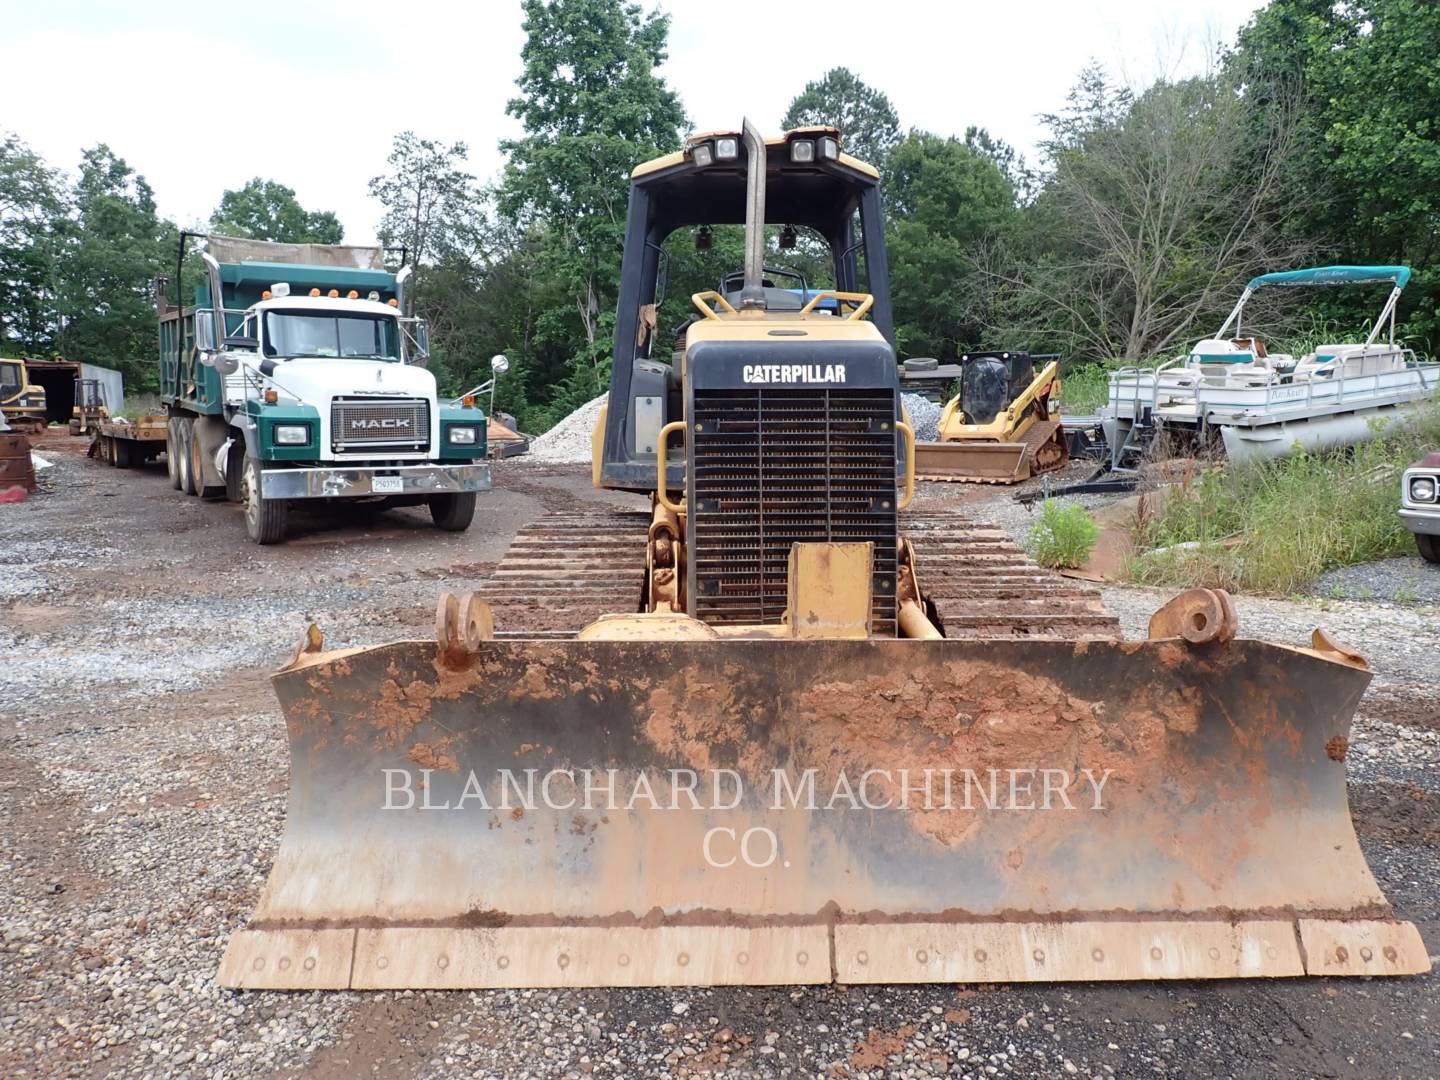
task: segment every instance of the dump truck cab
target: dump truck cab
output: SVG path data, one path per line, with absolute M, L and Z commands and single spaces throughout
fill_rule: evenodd
M 161 386 L 171 425 L 166 444 L 172 482 L 187 492 L 243 502 L 249 536 L 262 545 L 284 539 L 288 506 L 296 500 L 385 499 L 388 505 L 428 505 L 437 528 L 454 531 L 469 527 L 477 492 L 490 488 L 485 417 L 472 400 L 442 401 L 433 375 L 427 371 L 428 335 L 424 319 L 405 315 L 404 289 L 410 270 L 389 271 L 378 248 L 279 244 L 210 236 L 201 257 L 206 271 L 191 308 L 172 307 L 160 297 Z

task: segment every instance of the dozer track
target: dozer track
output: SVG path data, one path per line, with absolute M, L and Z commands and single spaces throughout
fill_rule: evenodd
M 902 515 L 900 533 L 914 544 L 920 581 L 949 638 L 1038 638 L 1068 640 L 1119 637 L 1118 619 L 1104 611 L 1099 595 L 1038 567 L 998 527 L 981 524 L 956 511 Z M 584 514 L 552 513 L 523 528 L 490 578 L 478 590 L 494 611 L 496 638 L 567 639 L 603 614 L 636 612 L 644 585 L 646 533 L 650 518 L 645 512 L 619 510 Z
M 920 587 L 935 607 L 947 638 L 1038 638 L 1071 640 L 1120 638 L 1119 619 L 1105 611 L 1098 593 L 1038 567 L 999 527 L 978 523 L 957 512 L 910 513 L 901 517 L 901 533 L 914 544 Z
M 581 513 L 552 512 L 519 530 L 499 565 L 478 591 L 492 608 L 498 638 L 568 639 L 603 614 L 635 612 L 640 605 L 645 576 L 647 532 L 651 515 L 640 510 Z

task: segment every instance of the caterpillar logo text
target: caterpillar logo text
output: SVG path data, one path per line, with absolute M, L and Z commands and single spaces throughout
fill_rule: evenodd
M 791 365 L 762 364 L 758 365 L 745 365 L 742 372 L 743 381 L 748 384 L 789 383 L 846 383 L 846 366 L 842 364 L 826 365 L 813 364 Z

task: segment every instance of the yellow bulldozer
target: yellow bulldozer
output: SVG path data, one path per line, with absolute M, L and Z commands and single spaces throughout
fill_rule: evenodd
M 475 593 L 440 597 L 433 638 L 330 651 L 313 625 L 273 682 L 288 724 L 291 786 L 286 830 L 252 919 L 231 938 L 218 977 L 223 986 L 317 989 L 936 982 L 1407 974 L 1430 966 L 1415 926 L 1395 919 L 1359 849 L 1346 806 L 1345 761 L 1351 716 L 1370 678 L 1362 657 L 1319 632 L 1303 648 L 1239 639 L 1229 597 L 1202 589 L 1182 594 L 1156 612 L 1145 639 L 1125 641 L 1094 593 L 1036 569 L 1001 532 L 952 513 L 914 511 L 916 447 L 899 399 L 878 172 L 841 151 L 838 131 L 811 127 L 766 140 L 746 121 L 741 130 L 710 133 L 633 171 L 608 405 L 593 435 L 596 484 L 650 496 L 650 511 L 555 513 L 523 529 L 493 575 Z M 744 225 L 745 253 L 738 288 L 697 294 L 680 350 L 655 347 L 665 239 L 684 229 Z M 766 225 L 810 230 L 830 252 L 832 278 L 816 293 L 765 284 Z
M 0 358 L 0 411 L 13 429 L 33 434 L 41 432 L 47 427 L 46 397 L 44 388 L 31 383 L 25 362 L 17 358 Z
M 1008 351 L 964 354 L 960 361 L 961 372 L 959 392 L 944 406 L 938 424 L 940 441 L 920 443 L 915 454 L 919 477 L 927 480 L 1011 484 L 1063 467 L 1070 458 L 1059 410 L 1060 381 L 1058 360 L 1049 361 L 1037 374 L 1029 353 Z

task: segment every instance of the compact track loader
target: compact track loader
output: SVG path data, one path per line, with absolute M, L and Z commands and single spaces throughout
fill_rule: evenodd
M 918 444 L 915 461 L 920 478 L 928 480 L 1011 484 L 1061 467 L 1070 459 L 1058 406 L 1060 386 L 1058 361 L 1050 361 L 1037 375 L 1031 357 L 1022 351 L 966 354 L 961 357 L 960 392 L 945 405 L 939 421 L 939 442 Z
M 526 528 L 478 592 L 440 598 L 433 639 L 329 652 L 313 626 L 274 681 L 290 732 L 291 788 L 287 829 L 252 920 L 230 940 L 218 980 L 230 987 L 357 988 L 843 983 L 1406 974 L 1429 968 L 1416 928 L 1394 918 L 1361 853 L 1347 812 L 1344 767 L 1351 716 L 1369 678 L 1363 659 L 1318 631 L 1304 648 L 1241 640 L 1228 596 L 1197 589 L 1159 609 L 1144 640 L 1125 641 L 1095 595 L 1031 565 L 1002 532 L 949 513 L 909 511 L 917 469 L 914 441 L 899 402 L 877 173 L 841 152 L 834 129 L 802 129 L 766 142 L 750 126 L 704 136 L 633 173 L 609 405 L 594 434 L 596 484 L 651 495 L 649 512 L 555 513 Z M 673 363 L 652 358 L 664 239 L 681 228 L 745 223 L 747 248 L 739 288 L 694 296 L 695 318 Z M 834 287 L 814 296 L 764 285 L 765 223 L 812 229 L 832 251 Z

